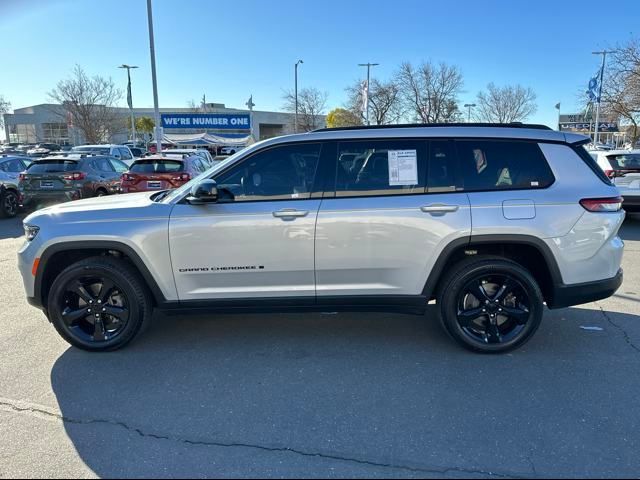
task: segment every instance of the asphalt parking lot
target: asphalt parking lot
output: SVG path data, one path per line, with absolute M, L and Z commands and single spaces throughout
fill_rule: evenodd
M 428 318 L 390 314 L 229 315 L 214 317 L 157 317 L 145 335 L 125 350 L 108 354 L 88 354 L 67 346 L 39 311 L 27 305 L 16 265 L 16 252 L 23 240 L 20 219 L 0 220 L 0 477 L 475 477 L 639 477 L 640 465 L 640 217 L 628 218 L 623 228 L 625 281 L 617 295 L 604 301 L 546 313 L 542 327 L 531 342 L 511 355 L 479 356 L 456 347 L 441 331 L 432 313 Z

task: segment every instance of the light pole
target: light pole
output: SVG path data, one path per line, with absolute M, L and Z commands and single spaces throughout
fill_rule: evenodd
M 161 126 L 161 120 L 159 111 L 157 85 L 156 71 L 155 52 L 153 26 L 153 21 L 151 0 L 147 0 L 148 24 L 150 47 L 150 54 L 152 74 L 152 78 L 154 102 L 156 148 L 156 152 L 160 154 L 162 151 L 162 140 L 163 130 Z
M 367 81 L 366 86 L 367 90 L 366 103 L 366 117 L 367 125 L 370 125 L 369 112 L 369 97 L 370 75 L 370 68 L 373 66 L 377 66 L 380 64 L 376 63 L 367 63 L 365 64 L 358 64 L 358 66 L 367 67 Z
M 131 83 L 130 70 L 140 68 L 137 66 L 132 66 L 124 64 L 117 68 L 127 69 L 128 82 L 127 91 L 127 102 L 130 110 L 131 120 L 132 140 L 134 148 L 136 145 L 136 139 L 135 122 L 133 109 L 132 98 L 132 90 Z
M 602 63 L 600 73 L 598 92 L 596 107 L 596 116 L 594 136 L 594 144 L 597 145 L 599 137 L 599 120 L 600 108 L 602 89 L 604 70 L 605 69 L 606 55 L 613 52 L 604 50 L 600 51 L 592 52 L 592 54 L 597 55 L 602 55 Z
M 464 107 L 467 108 L 468 108 L 468 122 L 466 123 L 470 123 L 471 111 L 472 108 L 477 106 L 475 105 L 477 104 L 465 104 Z
M 294 67 L 295 73 L 295 121 L 294 132 L 297 133 L 298 131 L 298 72 L 298 65 L 304 63 L 303 60 L 298 60 L 295 65 Z

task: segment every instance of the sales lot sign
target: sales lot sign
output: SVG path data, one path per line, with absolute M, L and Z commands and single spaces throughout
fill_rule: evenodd
M 235 130 L 250 130 L 250 114 L 162 114 L 161 118 L 163 129 L 202 129 Z

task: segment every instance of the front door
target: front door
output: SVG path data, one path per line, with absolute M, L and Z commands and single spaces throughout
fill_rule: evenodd
M 315 296 L 314 247 L 315 226 L 322 193 L 315 193 L 314 181 L 320 161 L 321 144 L 317 143 L 299 143 L 272 147 L 253 154 L 213 177 L 218 184 L 219 200 L 216 204 L 192 205 L 185 202 L 175 205 L 170 219 L 169 236 L 172 265 L 180 300 L 248 299 L 288 297 L 307 297 L 312 301 Z

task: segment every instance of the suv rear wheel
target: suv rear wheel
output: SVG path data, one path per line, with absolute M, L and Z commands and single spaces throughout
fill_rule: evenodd
M 458 343 L 471 350 L 484 353 L 498 353 L 508 351 L 521 346 L 528 341 L 538 328 L 541 322 L 543 311 L 543 296 L 538 284 L 530 272 L 517 263 L 497 257 L 477 257 L 462 261 L 444 280 L 438 299 L 443 327 Z
M 152 305 L 150 297 L 138 273 L 125 261 L 109 257 L 94 257 L 77 262 L 65 269 L 54 281 L 48 297 L 48 305 L 49 317 L 55 328 L 66 341 L 79 348 L 91 351 L 106 351 L 119 349 L 131 341 L 149 320 L 152 313 Z

